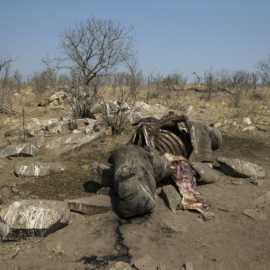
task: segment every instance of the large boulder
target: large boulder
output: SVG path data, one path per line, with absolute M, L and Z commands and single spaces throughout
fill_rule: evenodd
M 61 228 L 69 223 L 70 215 L 70 211 L 66 202 L 57 201 L 41 200 L 25 200 L 21 201 L 16 201 L 11 204 L 0 211 L 0 236 L 2 240 L 17 240 L 33 236 L 45 236 Z
M 219 181 L 223 176 L 220 172 L 212 168 L 212 167 L 209 163 L 197 162 L 192 162 L 191 164 L 194 170 L 195 170 L 199 177 L 198 178 L 198 183 L 203 184 L 214 183 Z
M 57 118 L 45 119 L 31 118 L 29 122 L 26 124 L 26 128 L 33 136 L 37 136 L 44 135 L 44 130 L 45 132 L 46 127 L 54 125 L 58 125 L 59 121 Z
M 160 119 L 165 115 L 168 113 L 169 109 L 166 107 L 162 105 L 158 104 L 148 104 L 142 101 L 136 101 L 134 105 L 130 111 L 129 115 L 129 119 L 133 124 L 133 122 L 137 122 L 144 118 L 150 117 L 154 117 L 155 118 Z
M 27 129 L 22 130 L 24 129 L 14 128 L 16 129 L 13 129 L 6 131 L 4 135 L 8 142 L 10 143 L 14 143 L 28 139 L 34 137 L 34 135 Z
M 48 162 L 34 161 L 30 162 L 28 161 L 24 161 L 16 164 L 14 170 L 16 176 L 30 177 L 34 176 L 35 177 L 39 177 L 48 175 L 56 173 L 60 173 L 64 171 L 66 167 L 62 164 L 58 162 Z
M 27 143 L 21 143 L 13 144 L 0 148 L 0 157 L 8 157 L 25 156 L 33 156 L 38 153 L 40 149 L 39 148 L 38 146 L 30 142 L 25 142 Z
M 260 166 L 254 163 L 249 162 L 244 160 L 230 158 L 224 157 L 218 157 L 216 167 L 224 173 L 224 174 L 235 177 L 252 178 L 264 178 L 266 174 L 264 169 Z
M 80 148 L 85 145 L 86 145 L 99 138 L 105 135 L 106 130 L 105 129 L 101 129 L 98 131 L 92 131 L 91 133 L 87 134 L 80 132 L 73 133 L 59 137 L 55 138 L 51 138 L 45 145 L 45 149 L 55 153 L 55 154 L 59 155 L 64 154 L 69 152 Z

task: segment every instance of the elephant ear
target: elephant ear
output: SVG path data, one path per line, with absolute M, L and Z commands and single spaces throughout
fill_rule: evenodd
M 220 148 L 222 145 L 223 140 L 222 139 L 222 134 L 219 129 L 218 129 L 214 127 L 209 127 L 209 133 L 211 140 L 212 151 L 213 149 L 214 151 Z
M 213 154 L 212 141 L 209 130 L 209 127 L 201 123 L 195 122 L 191 122 L 189 125 L 189 130 L 191 143 L 193 148 L 190 157 L 189 156 L 190 161 L 199 161 L 197 162 L 204 161 L 208 161 L 212 162 L 213 160 Z

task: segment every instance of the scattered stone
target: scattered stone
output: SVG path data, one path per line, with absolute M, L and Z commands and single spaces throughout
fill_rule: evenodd
M 64 125 L 64 123 L 60 121 L 58 121 L 46 126 L 43 128 L 45 132 L 45 133 L 54 134 L 58 134 L 63 133 L 64 129 L 67 131 L 68 131 L 68 129 L 67 125 Z
M 212 168 L 210 164 L 208 163 L 196 162 L 194 162 L 191 164 L 193 168 L 199 175 L 199 177 L 198 182 L 203 183 L 214 183 L 218 181 L 223 177 L 221 173 L 218 171 Z
M 91 174 L 91 178 L 89 182 L 88 181 L 87 186 L 89 186 L 89 189 L 86 188 L 88 192 L 97 192 L 91 190 L 91 186 L 95 186 L 99 187 L 98 189 L 102 188 L 103 187 L 110 187 L 113 181 L 113 171 L 110 165 L 105 164 L 97 162 L 93 162 L 90 167 Z M 89 169 L 88 167 L 87 170 Z
M 28 129 L 24 129 L 26 130 L 16 128 L 16 129 L 9 130 L 4 134 L 5 138 L 11 143 L 14 142 L 23 141 L 21 140 L 29 138 L 33 137 L 33 135 Z
M 87 215 L 94 215 L 104 213 L 110 211 L 112 208 L 111 202 L 111 198 L 109 196 L 103 195 L 95 195 L 87 197 L 70 200 L 67 200 L 68 206 L 71 211 L 78 212 Z
M 82 130 L 86 128 L 90 130 L 93 130 L 97 124 L 97 120 L 88 118 L 84 118 L 82 119 L 78 119 L 74 120 L 77 126 L 76 130 L 77 129 Z
M 223 125 L 219 122 L 218 122 L 214 124 L 215 129 L 216 128 L 219 128 Z
M 162 188 L 162 191 L 160 196 L 165 200 L 165 202 L 169 208 L 170 210 L 171 208 L 172 212 L 176 212 L 177 209 L 181 208 L 181 196 L 177 191 L 175 187 L 171 185 L 167 185 Z
M 270 191 L 267 191 L 265 194 L 259 197 L 255 200 L 255 205 L 258 207 L 263 207 L 267 205 L 270 205 Z
M 64 154 L 77 149 L 88 144 L 97 139 L 101 137 L 105 134 L 105 129 L 101 129 L 103 130 L 97 132 L 93 132 L 89 135 L 85 135 L 82 133 L 75 134 L 73 133 L 69 135 L 62 136 L 58 138 L 52 138 L 45 146 L 46 149 L 53 151 L 58 155 Z
M 259 209 L 245 209 L 243 212 L 244 215 L 256 221 L 263 221 L 267 220 L 267 216 Z
M 129 112 L 128 118 L 133 124 L 133 122 L 137 122 L 142 119 L 148 117 L 154 117 L 158 119 L 162 118 L 162 117 L 168 113 L 169 109 L 159 104 L 152 104 L 150 105 L 146 103 L 141 101 L 136 101 L 138 102 L 135 102 L 134 106 Z
M 50 126 L 56 123 L 56 125 L 59 121 L 57 118 L 45 119 L 32 118 L 29 123 L 27 123 L 26 127 L 33 136 L 36 135 L 43 135 L 45 130 L 46 130 L 46 127 Z
M 194 270 L 193 263 L 191 262 L 187 262 L 183 265 L 182 269 L 185 270 Z
M 116 262 L 110 269 L 111 270 L 133 270 L 133 269 L 128 263 L 119 261 L 120 262 Z
M 164 270 L 166 269 L 164 265 L 157 264 L 157 263 L 151 256 L 147 255 L 144 256 L 134 261 L 134 267 L 135 265 L 136 269 L 151 270 Z
M 224 174 L 236 177 L 252 178 L 264 178 L 266 174 L 264 169 L 260 166 L 256 164 L 246 161 L 238 159 L 234 159 L 223 157 L 218 157 L 217 160 L 218 164 L 217 168 L 223 172 Z
M 31 143 L 17 143 L 19 144 L 14 144 L 10 145 L 0 148 L 0 157 L 8 157 L 25 156 L 34 156 L 39 150 L 39 148 L 35 145 Z
M 254 126 L 248 126 L 242 129 L 243 132 L 248 131 L 252 131 L 256 130 L 256 127 Z
M 244 117 L 243 119 L 243 123 L 247 125 L 251 125 L 252 123 L 251 119 L 248 117 Z
M 55 162 L 43 162 L 37 161 L 31 162 L 23 161 L 25 162 L 20 162 L 15 165 L 15 167 L 14 171 L 16 176 L 30 177 L 34 176 L 35 177 L 39 177 L 49 175 L 55 173 L 59 173 L 64 172 L 65 168 L 61 163 Z
M 67 94 L 63 91 L 59 91 L 53 94 L 53 95 L 49 97 L 48 102 L 51 105 L 56 106 L 61 105 L 63 104 L 65 99 L 67 98 Z
M 70 211 L 66 202 L 57 201 L 41 200 L 24 200 L 20 201 L 16 201 L 4 208 L 0 212 L 0 236 L 2 240 L 18 240 L 23 239 L 27 237 L 38 236 L 45 236 L 63 227 L 69 223 L 70 215 Z
M 189 105 L 186 112 L 187 115 L 191 114 L 191 113 L 193 110 L 193 106 L 191 105 Z
M 46 133 L 53 134 L 64 134 L 68 133 L 71 131 L 74 133 L 80 133 L 81 130 L 85 130 L 87 129 L 88 134 L 92 132 L 92 134 L 97 124 L 97 120 L 88 118 L 80 119 L 74 119 L 68 118 L 70 119 L 65 119 L 60 121 L 54 122 L 49 125 L 44 126 L 42 129 L 43 129 L 46 135 Z

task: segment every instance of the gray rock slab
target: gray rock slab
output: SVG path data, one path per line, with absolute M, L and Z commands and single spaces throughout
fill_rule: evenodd
M 163 187 L 160 195 L 164 200 L 166 204 L 169 208 L 170 209 L 174 212 L 176 212 L 177 209 L 181 208 L 181 200 L 182 200 L 180 195 L 177 191 L 175 187 L 171 185 L 168 185 Z
M 106 187 L 111 186 L 111 185 L 113 181 L 113 172 L 112 168 L 110 164 L 106 164 L 95 162 L 93 162 L 90 167 L 91 175 L 91 182 L 95 183 L 100 186 L 102 187 Z
M 16 176 L 29 177 L 39 177 L 49 175 L 55 173 L 60 173 L 64 171 L 65 170 L 65 166 L 60 163 L 56 162 L 52 163 L 53 162 L 46 162 L 34 161 L 30 162 L 24 161 L 25 162 L 20 162 L 15 165 L 14 172 Z
M 264 169 L 260 166 L 254 163 L 238 159 L 235 159 L 223 157 L 219 157 L 218 159 L 217 157 L 218 169 L 220 170 L 227 175 L 238 177 L 243 177 L 250 178 L 248 177 L 260 178 L 264 178 L 266 174 Z
M 156 104 L 151 104 L 151 105 L 141 101 L 137 101 L 129 112 L 128 116 L 130 121 L 132 122 L 136 122 L 144 118 L 149 117 L 154 117 L 159 119 L 161 118 L 168 113 L 169 109 L 168 108 L 163 106 L 164 105 Z
M 9 205 L 1 209 L 0 214 L 0 222 L 1 226 L 0 232 L 2 240 L 18 240 L 23 239 L 27 237 L 40 236 L 45 236 L 68 224 L 70 219 L 70 211 L 66 202 L 49 200 L 23 200 L 21 201 L 16 201 Z
M 46 146 L 45 144 L 45 149 L 52 151 L 56 154 L 59 155 L 67 153 L 74 150 L 78 149 L 83 146 L 88 144 L 97 139 L 105 135 L 105 129 L 99 130 L 101 131 L 91 133 L 86 135 L 82 133 L 73 133 L 69 135 L 65 135 L 60 137 L 53 138 L 47 142 Z
M 191 164 L 193 168 L 199 175 L 200 176 L 198 182 L 205 183 L 214 183 L 219 181 L 223 176 L 220 172 L 210 167 L 210 166 L 208 163 L 196 162 L 191 163 Z
M 14 144 L 10 145 L 0 148 L 0 157 L 8 157 L 25 156 L 33 156 L 39 152 L 39 148 L 35 145 L 31 143 L 17 143 L 19 144 Z
M 111 199 L 109 196 L 105 195 L 92 195 L 94 196 L 85 197 L 71 200 L 67 200 L 68 206 L 71 211 L 78 212 L 87 215 L 92 215 L 101 214 L 109 211 L 112 210 Z

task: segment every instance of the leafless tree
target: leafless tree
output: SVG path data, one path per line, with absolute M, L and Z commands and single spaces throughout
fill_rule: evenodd
M 136 92 L 139 82 L 139 78 L 135 66 L 128 67 L 128 72 L 122 73 L 117 73 L 113 74 L 112 79 L 112 89 L 113 87 L 115 101 L 110 103 L 106 103 L 103 99 L 103 118 L 107 124 L 107 125 L 111 127 L 112 133 L 113 135 L 120 134 L 129 126 L 128 116 L 134 108 L 136 100 Z
M 131 51 L 131 42 L 130 31 L 125 27 L 115 21 L 91 18 L 73 28 L 66 31 L 63 36 L 62 45 L 65 54 L 71 62 L 73 66 L 80 72 L 81 78 L 84 85 L 89 85 L 91 81 L 99 75 L 106 73 L 119 64 L 123 63 L 124 59 L 127 59 Z
M 266 60 L 262 61 L 259 62 L 257 67 L 258 69 L 258 73 L 262 84 L 265 85 L 270 85 L 270 55 L 269 55 Z
M 201 79 L 199 75 L 197 74 L 199 73 L 193 72 L 192 74 L 195 78 L 195 79 L 194 83 L 198 85 L 200 85 L 201 81 Z
M 207 100 L 210 101 L 212 97 L 212 95 L 215 89 L 215 84 L 214 80 L 215 80 L 214 76 L 212 72 L 206 72 L 204 75 L 204 82 L 207 89 Z
M 33 88 L 36 93 L 41 94 L 42 94 L 46 92 L 52 92 L 56 91 L 58 75 L 55 69 L 49 67 L 40 72 L 36 72 L 32 77 L 31 82 Z
M 251 74 L 245 71 L 238 71 L 234 73 L 232 77 L 232 90 L 233 88 L 232 96 L 234 100 L 234 105 L 235 107 L 239 107 L 240 105 L 241 99 L 244 93 L 248 90 L 252 88 L 252 85 Z
M 10 71 L 11 63 L 14 61 L 10 58 L 6 58 L 2 57 L 1 59 L 0 57 L 0 113 L 13 113 L 11 100 L 10 78 Z
M 21 73 L 17 70 L 16 70 L 13 75 L 13 79 L 15 87 L 17 90 L 20 90 L 23 84 L 23 77 Z
M 0 74 L 3 75 L 7 69 L 8 68 L 10 67 L 10 64 L 14 61 L 10 58 L 4 57 L 0 57 Z
M 106 20 L 94 18 L 91 18 L 68 30 L 64 33 L 61 45 L 67 58 L 69 67 L 71 71 L 72 83 L 71 89 L 72 95 L 72 108 L 76 117 L 91 117 L 91 111 L 97 100 L 97 93 L 101 82 L 101 78 L 106 76 L 110 72 L 119 65 L 128 63 L 128 61 L 132 54 L 132 41 L 129 29 L 117 22 L 110 20 Z

